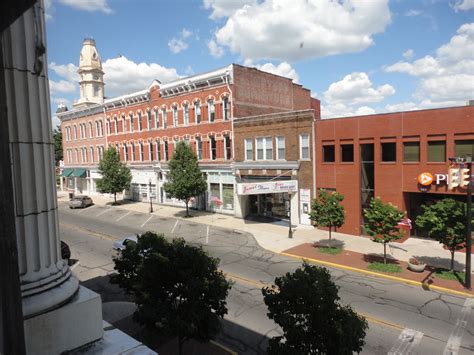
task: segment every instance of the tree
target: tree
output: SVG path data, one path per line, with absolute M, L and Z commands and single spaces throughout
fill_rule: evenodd
M 53 137 L 55 156 L 55 161 L 57 167 L 59 165 L 59 161 L 63 159 L 62 137 L 62 135 L 61 126 L 60 128 L 59 124 L 53 131 Z
M 331 275 L 327 269 L 305 263 L 294 272 L 275 279 L 275 285 L 263 288 L 262 293 L 269 311 L 268 316 L 276 322 L 283 330 L 283 336 L 272 337 L 269 342 L 268 354 L 350 354 L 361 351 L 365 343 L 364 339 L 368 325 L 366 320 L 354 312 L 350 306 L 343 306 L 339 303 L 338 288 L 331 280 Z
M 221 325 L 220 321 L 227 312 L 226 299 L 230 286 L 222 271 L 218 270 L 219 259 L 210 257 L 199 247 L 190 246 L 182 239 L 175 239 L 171 242 L 166 241 L 163 234 L 159 235 L 152 232 L 147 232 L 139 237 L 136 243 L 129 244 L 114 260 L 118 274 L 113 277 L 112 282 L 117 283 L 129 293 L 133 295 L 137 308 L 134 318 L 148 330 L 152 332 L 158 330 L 164 334 L 178 337 L 180 355 L 185 341 L 192 339 L 204 342 L 214 338 L 220 329 Z
M 189 217 L 188 205 L 192 197 L 194 197 L 206 191 L 207 187 L 207 183 L 203 176 L 198 164 L 197 157 L 188 145 L 182 141 L 177 144 L 173 158 L 169 161 L 169 167 L 168 182 L 164 184 L 164 190 L 173 197 L 183 201 L 186 206 L 186 217 Z
M 429 237 L 433 238 L 448 248 L 451 253 L 451 270 L 454 270 L 454 261 L 455 251 L 461 249 L 465 246 L 466 238 L 466 230 L 467 226 L 466 219 L 466 203 L 454 200 L 450 198 L 442 199 L 431 205 L 422 205 L 423 214 L 418 216 L 415 221 L 417 227 L 427 233 Z M 474 218 L 472 222 L 474 223 Z
M 384 204 L 380 198 L 372 198 L 368 208 L 363 211 L 366 223 L 363 225 L 365 231 L 371 236 L 373 241 L 379 243 L 383 243 L 384 247 L 384 264 L 386 264 L 386 246 L 389 242 L 400 239 L 403 235 L 403 231 L 399 228 L 398 224 L 405 215 L 405 213 L 398 210 L 397 207 L 390 203 Z
M 102 178 L 97 181 L 97 188 L 102 192 L 114 194 L 114 204 L 117 204 L 116 198 L 116 194 L 123 191 L 125 189 L 129 189 L 132 178 L 131 171 L 127 165 L 120 161 L 120 157 L 117 151 L 112 147 L 110 147 L 105 151 L 104 155 L 99 164 L 98 169 L 102 176 Z
M 344 196 L 336 192 L 328 193 L 326 190 L 322 189 L 319 193 L 318 199 L 314 200 L 312 206 L 312 210 L 310 214 L 310 219 L 314 221 L 316 226 L 329 227 L 329 240 L 331 240 L 331 229 L 341 227 L 345 222 L 344 207 L 340 203 L 344 198 Z

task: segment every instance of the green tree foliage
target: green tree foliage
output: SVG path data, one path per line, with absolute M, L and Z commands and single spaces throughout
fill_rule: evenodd
M 194 197 L 206 191 L 207 187 L 207 183 L 203 176 L 198 164 L 197 157 L 189 146 L 183 142 L 179 142 L 176 147 L 173 157 L 169 163 L 169 167 L 168 182 L 164 184 L 165 191 L 173 197 L 183 201 L 186 206 L 186 217 L 189 217 L 188 205 L 192 197 Z
M 331 280 L 331 275 L 327 269 L 305 264 L 292 273 L 287 273 L 283 276 L 275 278 L 275 285 L 261 289 L 269 311 L 268 316 L 276 322 L 283 329 L 283 336 L 273 337 L 269 342 L 268 354 L 286 354 L 284 355 L 301 354 L 350 354 L 361 351 L 365 343 L 364 339 L 368 325 L 366 320 L 354 312 L 350 306 L 344 306 L 339 303 L 338 288 Z
M 397 207 L 390 203 L 384 204 L 380 198 L 373 198 L 370 203 L 369 208 L 363 210 L 365 219 L 364 230 L 371 236 L 373 241 L 379 243 L 383 243 L 384 247 L 384 264 L 386 264 L 386 247 L 387 243 L 399 239 L 403 237 L 403 231 L 398 226 L 398 224 L 405 215 L 405 213 L 398 210 Z
M 329 240 L 331 240 L 331 232 L 332 228 L 338 228 L 342 226 L 345 220 L 344 207 L 339 203 L 344 200 L 344 196 L 336 192 L 329 193 L 326 190 L 322 189 L 319 193 L 318 199 L 314 200 L 312 206 L 312 210 L 310 213 L 310 219 L 314 221 L 316 226 L 329 227 Z
M 62 135 L 61 127 L 58 125 L 53 131 L 53 139 L 55 155 L 55 160 L 56 166 L 59 166 L 59 161 L 63 159 Z
M 454 259 L 455 251 L 461 249 L 465 246 L 466 238 L 466 230 L 467 226 L 466 219 L 466 203 L 454 200 L 450 198 L 442 199 L 431 205 L 422 205 L 423 214 L 417 217 L 415 221 L 417 227 L 427 233 L 429 237 L 433 238 L 448 248 L 451 253 L 451 270 L 454 270 Z M 474 223 L 474 218 L 472 222 Z
M 125 249 L 114 260 L 118 274 L 113 277 L 112 282 L 117 283 L 129 293 L 133 295 L 137 308 L 134 316 L 136 320 L 151 332 L 156 331 L 166 335 L 177 336 L 179 341 L 179 355 L 186 340 L 193 339 L 200 341 L 208 341 L 216 335 L 220 329 L 221 325 L 220 321 L 227 312 L 226 303 L 226 297 L 231 286 L 222 272 L 218 270 L 219 259 L 210 257 L 199 247 L 190 246 L 182 239 L 175 239 L 171 242 L 167 241 L 162 234 L 158 235 L 152 232 L 147 232 L 139 237 L 137 243 L 129 243 Z
M 128 166 L 124 163 L 120 161 L 120 157 L 117 151 L 113 147 L 109 147 L 104 153 L 103 157 L 100 162 L 98 168 L 99 172 L 102 174 L 102 178 L 97 181 L 97 188 L 102 192 L 114 194 L 114 204 L 116 204 L 116 194 L 123 191 L 125 189 L 129 189 L 132 178 L 131 172 Z

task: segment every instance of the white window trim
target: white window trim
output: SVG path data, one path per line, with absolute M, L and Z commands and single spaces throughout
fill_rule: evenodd
M 215 122 L 216 118 L 215 111 L 215 104 L 213 99 L 209 99 L 207 102 L 208 114 L 208 122 Z M 211 116 L 213 112 L 214 114 L 214 119 L 215 120 L 211 121 Z
M 167 128 L 167 124 L 166 119 L 167 119 L 166 108 L 162 108 L 164 109 L 161 109 L 162 119 L 162 127 L 163 129 Z
M 184 126 L 189 126 L 189 106 L 188 104 L 184 104 L 183 107 L 183 118 Z
M 178 127 L 179 123 L 178 109 L 177 106 L 175 106 L 172 108 L 173 120 L 173 127 Z
M 194 102 L 194 106 L 195 124 L 196 124 L 200 123 L 202 120 L 202 116 L 201 103 L 199 101 L 195 101 L 197 102 Z M 198 116 L 200 117 L 198 123 Z M 197 108 L 199 109 L 196 109 Z
M 308 134 L 300 134 L 299 137 L 299 160 L 305 161 L 309 161 L 311 160 L 310 143 L 310 135 Z M 308 158 L 303 158 L 302 155 L 303 148 L 302 144 L 303 136 L 309 137 L 308 138 Z
M 273 160 L 273 138 L 270 136 L 267 136 L 263 137 L 256 137 L 255 140 L 255 160 L 262 161 Z M 262 139 L 263 141 L 263 147 L 262 145 L 263 153 L 263 159 L 259 159 L 258 156 L 258 146 L 257 141 L 258 139 Z M 267 155 L 267 142 L 268 140 L 271 144 L 272 155 L 269 160 L 266 155 Z
M 286 140 L 285 136 L 276 136 L 275 139 L 275 146 L 276 160 L 286 160 Z M 278 142 L 278 138 L 283 138 L 283 148 L 285 156 L 283 158 L 279 156 L 279 149 Z

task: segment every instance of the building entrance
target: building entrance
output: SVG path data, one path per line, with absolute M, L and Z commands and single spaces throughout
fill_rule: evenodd
M 250 210 L 250 214 L 255 215 L 274 218 L 279 219 L 288 219 L 287 209 L 289 205 L 287 193 L 273 193 L 269 194 L 249 195 Z

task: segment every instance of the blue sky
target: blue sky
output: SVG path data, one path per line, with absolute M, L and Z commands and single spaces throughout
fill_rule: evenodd
M 310 90 L 322 103 L 322 114 L 324 118 L 363 114 L 462 105 L 469 99 L 474 99 L 474 0 L 173 0 L 45 0 L 47 27 L 49 73 L 53 113 L 60 102 L 70 107 L 79 94 L 76 72 L 83 38 L 94 37 L 104 67 L 107 98 L 146 88 L 155 78 L 165 82 L 235 63 L 251 66 L 291 78 Z

